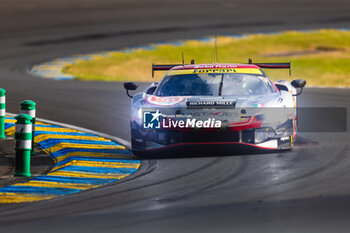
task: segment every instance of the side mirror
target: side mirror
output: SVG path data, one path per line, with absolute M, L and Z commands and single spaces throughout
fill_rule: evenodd
M 298 80 L 293 80 L 291 83 L 292 86 L 296 88 L 300 88 L 300 91 L 297 93 L 292 96 L 297 96 L 301 94 L 302 93 L 302 89 L 304 88 L 306 84 L 306 80 L 300 79 L 296 79 Z
M 130 89 L 132 91 L 136 90 L 138 86 L 133 82 L 125 82 L 124 85 L 124 87 L 126 90 L 127 95 L 131 98 L 133 98 L 133 96 L 129 94 Z

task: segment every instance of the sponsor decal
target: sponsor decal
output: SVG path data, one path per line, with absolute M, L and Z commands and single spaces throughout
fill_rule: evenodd
M 216 68 L 237 68 L 237 65 L 233 64 L 206 64 L 204 65 L 197 65 L 193 67 L 196 69 L 201 69 Z
M 250 74 L 257 74 L 261 75 L 262 73 L 260 69 L 256 68 L 214 68 L 212 69 L 192 69 L 174 70 L 170 70 L 168 74 L 169 75 L 177 75 L 196 74 L 206 74 L 204 73 L 212 74 L 219 73 L 217 74 L 224 73 L 231 73 Z
M 236 70 L 234 69 L 197 69 L 193 72 L 194 74 L 201 73 L 236 73 Z
M 239 117 L 240 117 L 241 114 L 237 111 L 222 111 L 214 112 L 202 111 L 199 111 L 195 112 L 186 112 L 186 114 L 191 116 L 194 117 L 229 117 L 235 119 Z
M 187 104 L 187 108 L 193 108 L 210 107 L 235 107 L 236 102 L 234 101 L 190 101 L 185 104 Z
M 164 97 L 152 96 L 148 96 L 147 98 L 146 96 L 146 101 L 149 103 L 156 105 L 163 106 L 169 106 L 177 104 L 185 100 L 185 98 L 183 97 Z
M 254 104 L 254 107 L 265 107 L 265 104 Z

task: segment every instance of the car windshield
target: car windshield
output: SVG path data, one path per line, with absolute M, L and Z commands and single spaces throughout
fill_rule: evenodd
M 261 75 L 251 74 L 227 73 L 203 73 L 199 74 L 173 75 L 166 76 L 161 82 L 154 95 L 161 96 L 211 96 L 232 95 L 239 96 L 262 95 L 270 94 L 276 91 L 270 80 L 266 77 Z

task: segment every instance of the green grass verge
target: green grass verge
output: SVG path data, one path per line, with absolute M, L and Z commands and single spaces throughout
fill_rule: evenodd
M 308 85 L 327 86 L 350 86 L 350 31 L 331 30 L 329 29 L 309 32 L 304 32 L 288 31 L 283 33 L 271 35 L 256 34 L 247 36 L 242 38 L 222 37 L 218 37 L 218 63 L 246 63 L 248 58 L 252 58 L 254 62 L 292 62 L 292 76 L 288 76 L 288 71 L 284 70 L 265 70 L 272 80 L 282 79 L 291 80 L 298 78 L 306 79 Z M 181 63 L 181 53 L 184 52 L 186 63 L 195 58 L 196 63 L 212 63 L 214 59 L 213 56 L 213 41 L 206 42 L 191 40 L 180 46 L 172 45 L 159 45 L 153 50 L 134 49 L 131 53 L 115 52 L 106 57 L 97 57 L 89 61 L 79 61 L 72 65 L 65 67 L 64 72 L 73 75 L 78 79 L 83 80 L 114 81 L 149 81 L 160 80 L 164 73 L 158 73 L 153 80 L 151 76 L 151 64 Z

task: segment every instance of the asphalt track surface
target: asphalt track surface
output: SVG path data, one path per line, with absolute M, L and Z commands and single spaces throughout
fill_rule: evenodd
M 0 206 L 0 232 L 256 232 L 349 232 L 350 200 L 350 132 L 299 133 L 299 141 L 291 152 L 250 155 L 220 156 L 220 152 L 209 157 L 169 158 L 144 160 L 144 165 L 137 174 L 121 182 L 85 192 L 52 200 L 34 203 Z M 0 7 L 0 87 L 7 89 L 7 110 L 14 113 L 18 112 L 19 102 L 24 99 L 32 99 L 38 103 L 38 115 L 43 118 L 76 125 L 120 137 L 129 140 L 129 102 L 120 83 L 107 83 L 45 80 L 29 75 L 27 70 L 30 66 L 52 58 L 80 53 L 119 48 L 173 39 L 182 39 L 224 33 L 268 32 L 289 29 L 306 29 L 326 27 L 350 27 L 350 1 L 325 1 L 317 0 L 267 1 L 208 1 L 187 0 L 183 1 L 147 1 L 135 0 L 110 1 L 106 0 L 18 1 L 3 0 Z M 350 108 L 350 91 L 346 89 L 326 89 L 308 88 L 300 98 L 299 106 L 340 107 Z M 313 122 L 319 122 L 318 117 L 310 116 Z

